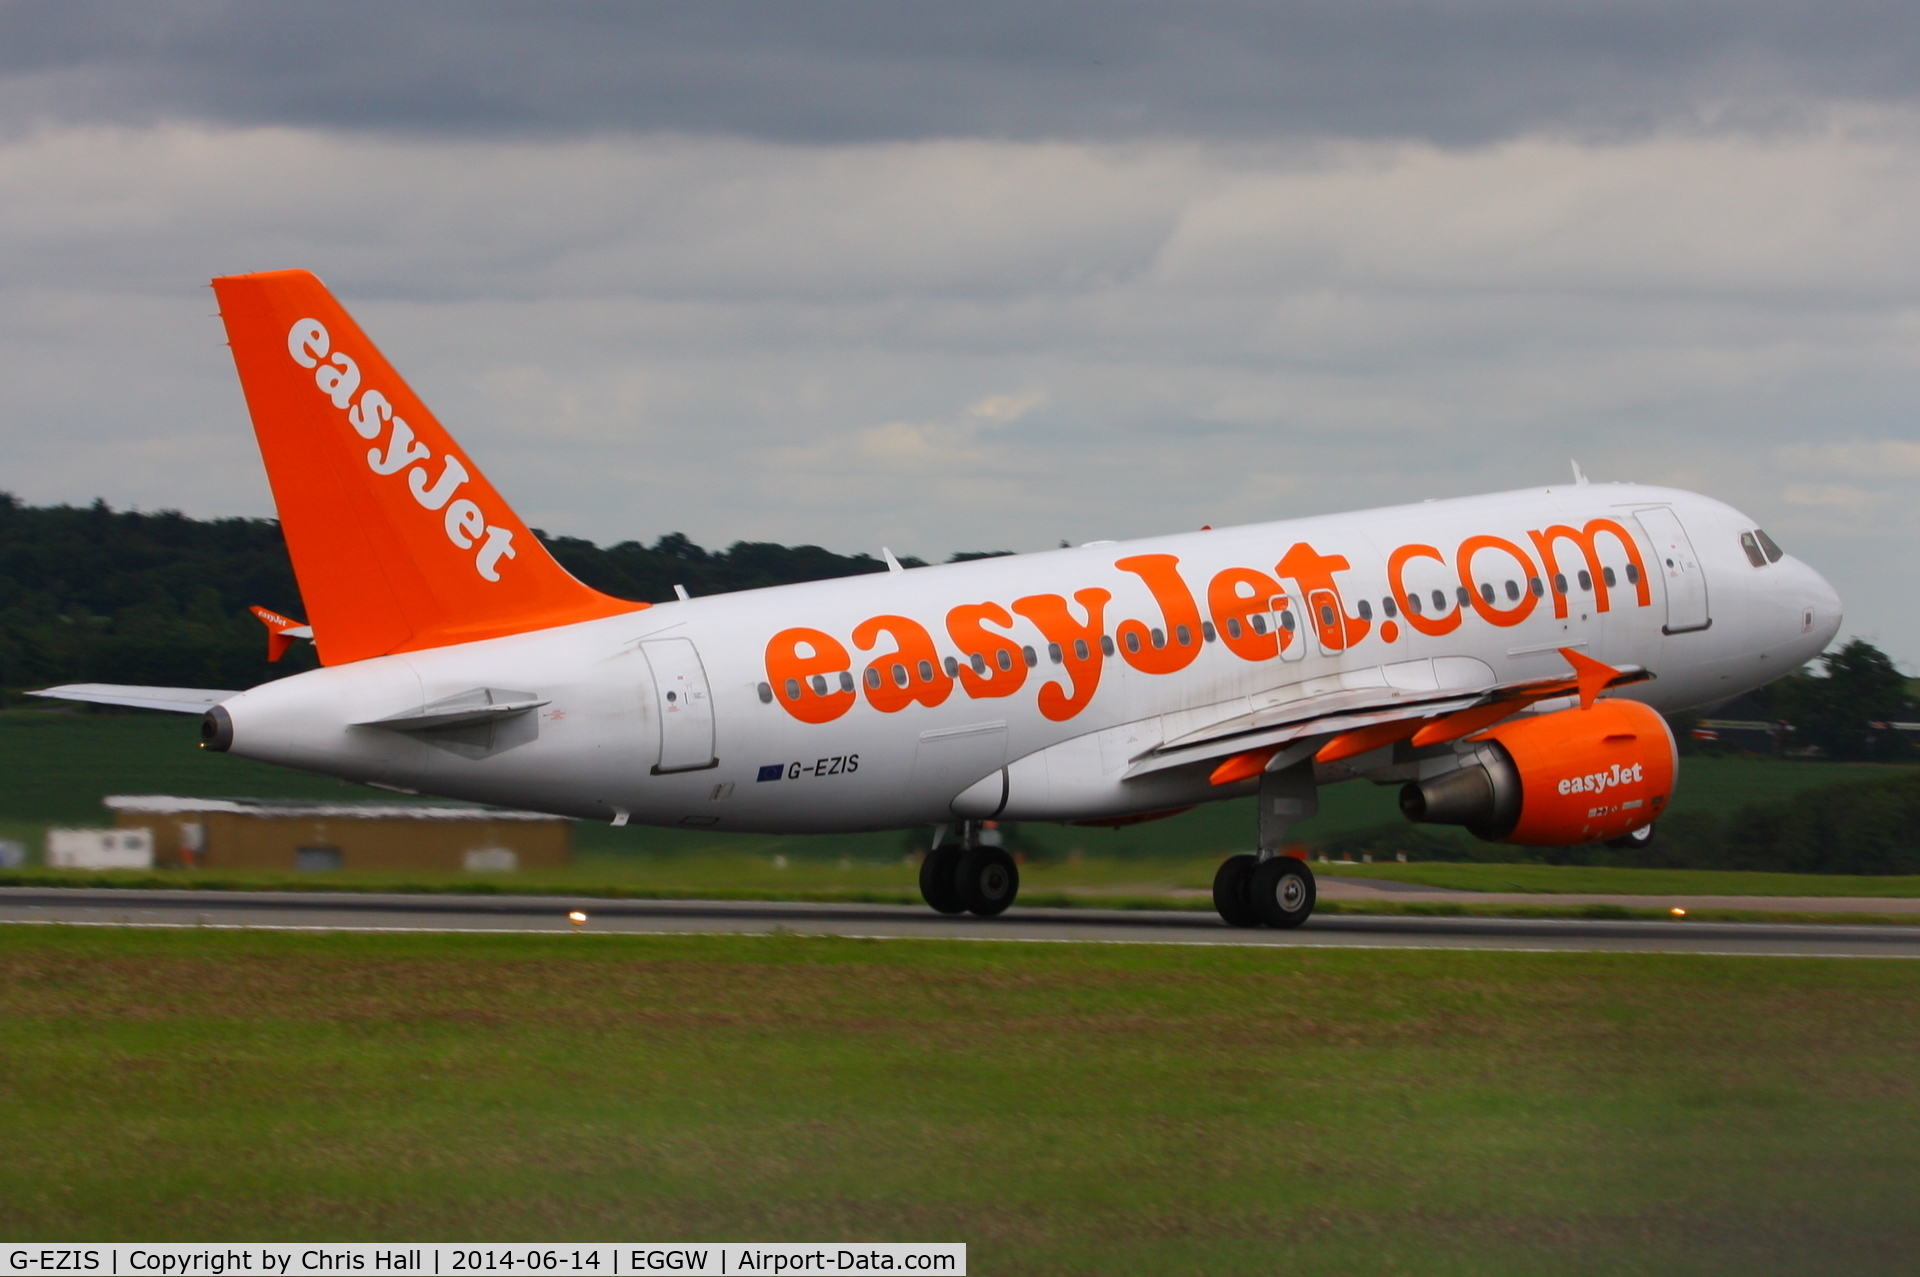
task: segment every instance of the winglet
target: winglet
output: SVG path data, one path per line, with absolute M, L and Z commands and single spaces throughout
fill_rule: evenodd
M 603 595 L 574 579 L 559 565 L 317 278 L 303 270 L 215 278 L 215 291 L 305 606 L 318 633 L 321 661 L 330 666 L 381 655 L 474 641 L 631 612 L 647 606 Z
M 1620 671 L 1584 654 L 1573 648 L 1560 648 L 1560 653 L 1574 669 L 1582 709 L 1590 708 L 1600 692 L 1606 688 L 1610 682 L 1621 675 Z
M 290 647 L 295 638 L 313 639 L 312 627 L 257 605 L 249 609 L 267 629 L 267 659 L 270 663 L 279 661 Z

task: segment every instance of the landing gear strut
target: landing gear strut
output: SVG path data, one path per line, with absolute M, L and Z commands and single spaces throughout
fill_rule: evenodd
M 1012 905 L 1019 891 L 1018 865 L 1003 847 L 981 842 L 981 822 L 971 821 L 964 823 L 959 844 L 938 846 L 928 853 L 920 868 L 920 890 L 927 903 L 939 912 L 951 915 L 969 912 L 982 917 L 996 916 Z
M 1306 861 L 1281 854 L 1291 825 L 1317 812 L 1317 795 L 1310 758 L 1283 770 L 1264 774 L 1261 779 L 1259 853 L 1230 856 L 1218 869 L 1212 890 L 1215 906 L 1223 920 L 1231 926 L 1247 928 L 1259 926 L 1288 929 L 1300 926 L 1311 915 L 1317 898 L 1316 880 Z

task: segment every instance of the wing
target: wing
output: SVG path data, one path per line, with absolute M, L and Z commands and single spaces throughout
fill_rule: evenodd
M 1126 779 L 1176 767 L 1215 762 L 1214 784 L 1227 784 L 1310 757 L 1321 763 L 1336 763 L 1406 739 L 1416 746 L 1436 745 L 1473 734 L 1540 702 L 1575 697 L 1587 705 L 1601 691 L 1654 677 L 1637 666 L 1609 667 L 1569 648 L 1562 653 L 1574 668 L 1574 674 L 1500 683 L 1481 661 L 1437 657 L 1433 678 L 1395 678 L 1387 667 L 1302 682 L 1264 694 L 1243 713 L 1214 713 L 1212 720 L 1166 738 L 1161 745 L 1134 759 Z
M 26 693 L 37 697 L 185 713 L 202 714 L 213 706 L 239 694 L 236 690 L 158 687 L 84 683 L 65 685 Z

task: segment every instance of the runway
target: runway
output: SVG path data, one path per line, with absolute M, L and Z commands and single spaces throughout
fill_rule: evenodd
M 1297 931 L 1229 929 L 1212 912 L 1015 908 L 998 919 L 950 918 L 916 906 L 766 902 L 634 900 L 543 896 L 110 890 L 0 887 L 0 923 L 312 930 L 671 934 L 801 934 L 890 939 L 1444 949 L 1700 953 L 1745 955 L 1920 958 L 1920 927 L 1337 915 L 1316 916 Z M 575 909 L 587 914 L 584 924 L 568 921 Z

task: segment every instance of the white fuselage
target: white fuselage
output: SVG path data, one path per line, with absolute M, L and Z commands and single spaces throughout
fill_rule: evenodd
M 1442 707 L 1495 686 L 1567 673 L 1561 647 L 1654 675 L 1624 692 L 1665 712 L 1726 699 L 1790 672 L 1822 650 L 1840 626 L 1840 601 L 1819 574 L 1790 556 L 1756 567 L 1740 542 L 1756 525 L 1728 506 L 1687 492 L 1630 485 L 1574 485 L 1193 533 L 693 599 L 581 624 L 329 667 L 266 684 L 227 701 L 235 754 L 353 780 L 586 818 L 732 830 L 817 832 L 898 827 L 985 816 L 1045 820 L 1109 819 L 1250 792 L 1207 782 L 1218 753 L 1177 766 L 1180 743 L 1267 729 L 1270 736 L 1319 713 L 1430 703 Z M 1057 598 L 1082 622 L 1084 591 L 1107 592 L 1100 632 L 1113 651 L 1070 672 L 1025 600 Z M 914 659 L 888 659 L 916 622 L 937 652 L 935 677 L 953 684 L 937 704 Z M 423 729 L 405 717 L 487 701 L 534 708 Z M 981 627 L 1027 653 L 968 678 L 945 672 L 971 669 Z M 1253 611 L 1215 581 L 1231 570 L 1280 583 Z M 845 669 L 788 679 L 788 671 L 833 660 L 793 631 L 817 632 L 846 650 Z M 1635 548 L 1603 531 L 1592 553 L 1549 529 L 1586 531 L 1599 519 L 1619 525 Z M 1184 589 L 1202 622 L 1182 644 L 1167 603 Z M 1298 628 L 1275 656 L 1246 655 L 1290 621 Z M 1178 560 L 1156 590 L 1141 563 Z M 921 698 L 899 703 L 898 673 Z M 1155 751 L 1171 763 L 1142 770 Z

